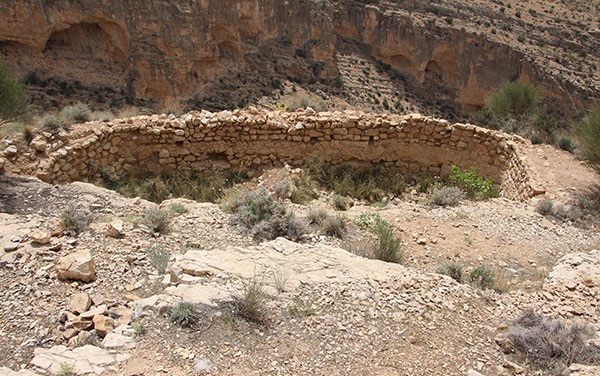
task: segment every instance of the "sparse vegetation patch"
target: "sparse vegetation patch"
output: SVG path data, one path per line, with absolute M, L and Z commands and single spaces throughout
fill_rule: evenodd
M 507 341 L 500 346 L 506 351 L 515 350 L 523 359 L 541 370 L 547 371 L 554 375 L 558 375 L 570 365 L 576 363 L 581 364 L 596 365 L 600 364 L 600 348 L 596 345 L 589 342 L 595 335 L 595 329 L 584 321 L 575 321 L 553 320 L 536 313 L 532 310 L 528 310 L 512 323 L 506 334 Z

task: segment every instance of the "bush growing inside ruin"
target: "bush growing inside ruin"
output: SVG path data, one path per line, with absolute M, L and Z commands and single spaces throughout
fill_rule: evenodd
M 4 63 L 0 63 L 0 125 L 7 123 L 26 119 L 30 115 L 29 96 L 23 83 L 12 75 L 9 69 Z
M 600 168 L 600 102 L 598 102 L 592 110 L 587 115 L 583 120 L 576 124 L 575 131 L 578 139 L 579 147 L 584 156 L 588 159 L 598 168 Z
M 461 189 L 466 193 L 469 198 L 488 198 L 497 197 L 499 193 L 495 185 L 493 180 L 484 178 L 480 175 L 477 169 L 473 167 L 463 169 L 455 165 L 452 165 L 449 179 L 451 184 L 452 185 Z
M 125 178 L 117 181 L 112 181 L 108 174 L 103 175 L 102 183 L 105 187 L 116 190 L 120 193 L 128 197 L 140 197 L 156 203 L 160 203 L 166 199 L 173 197 L 183 197 L 200 202 L 215 202 L 222 198 L 225 189 L 231 186 L 236 182 L 244 178 L 233 175 L 227 175 L 223 172 L 215 169 L 210 169 L 199 172 L 193 173 L 174 172 L 170 173 L 165 173 L 155 176 L 147 176 L 143 175 Z
M 337 166 L 332 166 L 316 161 L 307 165 L 305 169 L 309 177 L 323 188 L 334 192 L 339 195 L 351 197 L 372 202 L 376 202 L 380 201 L 389 194 L 399 196 L 404 192 L 405 184 L 405 178 L 399 169 L 387 167 L 380 165 L 357 165 L 345 164 Z
M 440 187 L 436 187 L 432 189 L 430 196 L 431 204 L 444 207 L 451 206 L 455 206 L 459 204 L 465 197 L 465 193 L 462 189 L 458 187 L 453 187 L 444 186 Z

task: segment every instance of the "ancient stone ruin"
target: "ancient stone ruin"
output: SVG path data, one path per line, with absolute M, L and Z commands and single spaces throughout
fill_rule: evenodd
M 180 117 L 163 115 L 141 116 L 128 119 L 91 123 L 75 126 L 72 132 L 53 135 L 47 133 L 33 140 L 31 146 L 37 150 L 39 161 L 33 172 L 44 181 L 62 183 L 79 180 L 92 181 L 108 176 L 115 178 L 142 172 L 197 171 L 212 168 L 240 171 L 283 164 L 298 166 L 314 160 L 332 164 L 351 163 L 382 163 L 399 167 L 409 174 L 446 176 L 453 164 L 463 167 L 475 166 L 483 176 L 494 178 L 500 184 L 503 197 L 515 199 L 523 199 L 531 196 L 532 190 L 529 177 L 516 148 L 514 136 L 466 124 L 451 124 L 446 121 L 416 114 L 406 115 L 372 114 L 354 111 L 317 113 L 309 109 L 292 113 L 261 111 L 251 108 L 247 110 L 224 111 L 215 114 L 207 111 L 189 113 Z

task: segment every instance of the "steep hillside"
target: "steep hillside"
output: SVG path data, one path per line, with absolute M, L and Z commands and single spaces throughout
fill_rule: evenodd
M 50 3 L 11 0 L 0 4 L 0 53 L 37 91 L 36 98 L 50 105 L 57 105 L 80 97 L 101 107 L 115 107 L 142 99 L 158 100 L 170 96 L 188 98 L 189 107 L 216 109 L 238 107 L 255 102 L 262 96 L 278 96 L 285 80 L 321 93 L 325 97 L 332 95 L 345 99 L 351 106 L 367 109 L 392 109 L 400 112 L 408 107 L 451 117 L 481 108 L 486 96 L 505 81 L 524 77 L 545 87 L 548 107 L 555 108 L 565 117 L 576 115 L 599 93 L 597 3 L 548 1 L 523 3 L 494 1 L 446 1 L 435 4 L 422 1 L 303 0 L 294 2 L 266 1 L 140 2 L 136 1 L 54 1 Z M 373 86 L 371 72 L 376 70 L 388 83 L 382 91 Z M 366 96 L 356 97 L 358 77 Z M 348 70 L 348 61 L 353 63 L 360 77 Z

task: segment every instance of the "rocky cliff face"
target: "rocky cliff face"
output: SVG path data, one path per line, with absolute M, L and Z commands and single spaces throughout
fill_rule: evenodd
M 592 91 L 571 85 L 545 73 L 522 52 L 465 29 L 437 23 L 402 9 L 402 5 L 366 5 L 366 1 L 350 0 L 330 2 L 318 0 L 287 1 L 269 0 L 198 0 L 161 1 L 117 0 L 59 0 L 48 2 L 29 0 L 7 0 L 0 5 L 0 53 L 21 75 L 33 72 L 43 77 L 55 77 L 90 87 L 109 87 L 129 97 L 157 99 L 169 96 L 202 98 L 204 103 L 235 105 L 243 104 L 278 87 L 277 79 L 289 78 L 300 83 L 333 83 L 338 75 L 336 61 L 340 40 L 360 44 L 372 58 L 389 65 L 395 73 L 412 82 L 419 95 L 452 103 L 457 110 L 473 110 L 481 106 L 486 95 L 504 81 L 522 77 L 545 83 L 550 95 L 561 99 L 564 105 L 581 108 Z

